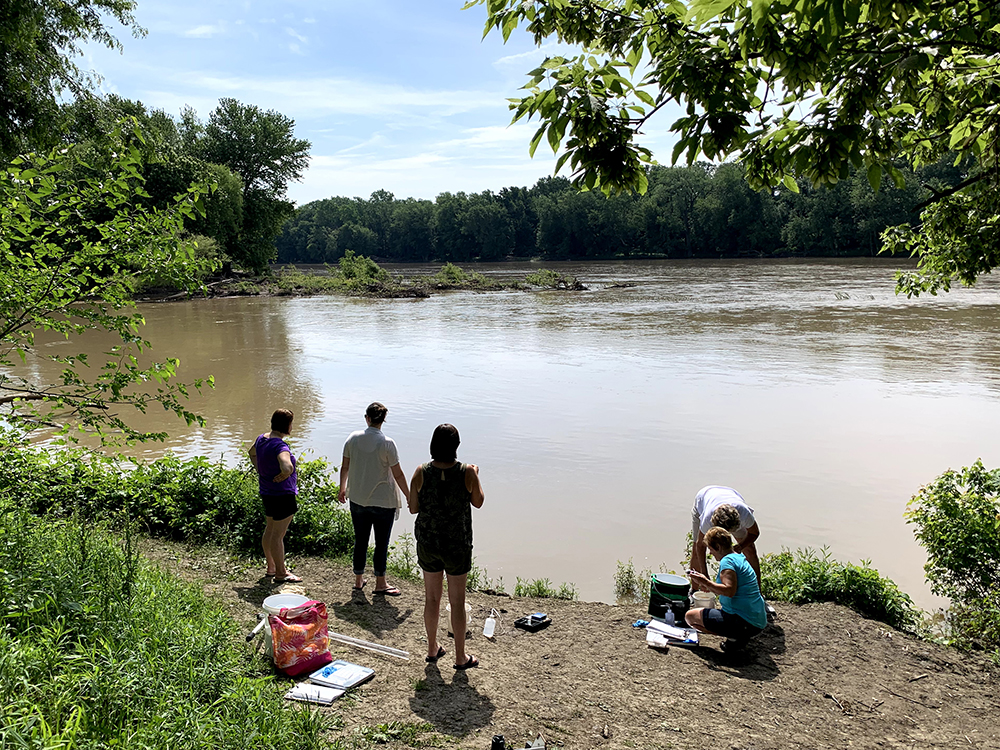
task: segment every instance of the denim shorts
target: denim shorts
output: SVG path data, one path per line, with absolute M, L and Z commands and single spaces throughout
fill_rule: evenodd
M 751 624 L 739 615 L 716 609 L 704 609 L 702 615 L 705 628 L 713 634 L 739 641 L 746 641 L 762 632 L 762 629 Z

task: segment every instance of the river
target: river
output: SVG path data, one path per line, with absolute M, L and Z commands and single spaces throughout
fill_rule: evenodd
M 425 300 L 238 298 L 140 305 L 156 355 L 181 357 L 183 379 L 214 374 L 218 387 L 191 402 L 209 421 L 204 429 L 189 428 L 160 412 L 137 421 L 142 428 L 170 430 L 169 443 L 138 449 L 150 457 L 167 450 L 233 460 L 279 405 L 295 411 L 293 450 L 338 464 L 345 436 L 364 427 L 363 410 L 374 399 L 390 407 L 384 431 L 396 440 L 405 473 L 426 459 L 433 426 L 450 421 L 461 431 L 460 459 L 479 464 L 487 503 L 473 514 L 477 563 L 512 591 L 517 577 L 573 582 L 584 599 L 612 601 L 616 561 L 632 559 L 638 568 L 680 567 L 694 494 L 706 483 L 736 486 L 758 514 L 761 552 L 824 546 L 844 561 L 870 560 L 925 608 L 938 604 L 923 582 L 924 557 L 902 515 L 910 496 L 944 470 L 983 459 L 987 466 L 1000 465 L 995 433 L 1000 417 L 1000 324 L 997 280 L 986 276 L 978 287 L 910 301 L 893 294 L 892 264 L 882 260 L 818 261 L 664 261 L 544 265 L 582 278 L 589 292 L 442 293 Z M 516 273 L 538 268 L 525 263 L 479 266 L 486 273 Z M 404 513 L 393 532 L 412 531 L 412 518 Z M 408 274 L 417 267 L 391 267 Z

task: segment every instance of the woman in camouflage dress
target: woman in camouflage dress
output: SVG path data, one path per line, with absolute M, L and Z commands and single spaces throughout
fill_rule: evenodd
M 477 465 L 457 462 L 457 449 L 460 443 L 458 430 L 451 424 L 441 424 L 434 430 L 430 445 L 431 461 L 418 467 L 412 476 L 408 506 L 411 514 L 417 514 L 415 525 L 418 563 L 423 571 L 425 587 L 424 619 L 428 645 L 427 662 L 435 662 L 447 652 L 436 641 L 445 573 L 448 578 L 448 594 L 455 645 L 455 669 L 462 670 L 478 666 L 478 658 L 465 652 L 466 619 L 465 608 L 466 579 L 472 564 L 472 507 L 480 508 L 485 500 Z

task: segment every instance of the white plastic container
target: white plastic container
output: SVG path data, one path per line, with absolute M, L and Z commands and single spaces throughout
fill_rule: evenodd
M 262 608 L 265 614 L 264 637 L 265 652 L 273 658 L 273 643 L 267 615 L 279 615 L 281 610 L 296 607 L 310 601 L 309 597 L 296 594 L 276 594 L 268 597 L 263 601 Z
M 694 591 L 691 596 L 692 608 L 705 608 L 709 609 L 716 608 L 717 604 L 716 596 L 713 593 L 704 591 Z
M 496 621 L 492 614 L 488 617 L 487 617 L 484 623 L 483 633 L 484 637 L 488 638 L 492 638 L 495 631 Z
M 448 603 L 440 614 L 440 619 L 443 620 L 442 626 L 448 634 L 452 634 L 451 617 L 451 607 Z M 472 621 L 471 610 L 472 609 L 470 604 L 466 603 L 465 606 L 467 634 Z

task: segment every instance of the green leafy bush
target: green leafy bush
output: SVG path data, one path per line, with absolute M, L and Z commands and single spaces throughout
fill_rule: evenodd
M 587 289 L 576 277 L 554 271 L 550 269 L 540 269 L 540 270 L 527 274 L 525 278 L 526 282 L 534 286 L 546 288 L 566 290 L 574 290 L 581 291 Z
M 113 540 L 90 522 L 33 517 L 23 510 L 0 513 L 0 705 L 4 706 L 0 734 L 1 747 L 64 748 L 133 747 L 157 749 L 205 747 L 240 750 L 280 747 L 304 750 L 321 747 L 326 722 L 318 712 L 288 708 L 281 694 L 287 687 L 276 683 L 262 660 L 250 663 L 232 638 L 239 625 L 198 590 L 142 562 L 126 533 L 123 541 Z
M 553 588 L 550 579 L 544 578 L 529 580 L 523 580 L 518 576 L 515 587 L 514 597 L 551 598 L 569 600 L 575 600 L 579 597 L 575 587 L 572 583 L 562 583 L 558 589 Z
M 637 570 L 631 558 L 626 562 L 618 561 L 614 578 L 615 584 L 615 596 L 617 601 L 622 604 L 645 604 L 649 602 L 651 578 L 654 574 L 653 569 L 645 569 Z M 667 569 L 665 564 L 661 564 L 659 572 L 666 573 L 675 572 Z
M 946 472 L 924 487 L 911 499 L 906 514 L 907 521 L 916 527 L 915 536 L 928 553 L 924 569 L 933 593 L 950 598 L 952 603 L 948 611 L 948 624 L 953 643 L 962 646 L 977 644 L 1000 650 L 1000 470 L 987 470 L 978 460 L 973 466 Z
M 495 290 L 505 288 L 505 284 L 475 271 L 469 272 L 449 262 L 447 262 L 438 273 L 428 279 L 431 284 L 440 289 L 461 289 L 484 290 Z
M 346 250 L 344 256 L 340 258 L 338 265 L 338 272 L 342 279 L 356 281 L 360 283 L 385 282 L 390 278 L 389 273 L 370 258 L 363 255 L 357 255 L 353 250 Z
M 398 578 L 414 582 L 421 581 L 421 573 L 416 557 L 415 540 L 412 534 L 405 532 L 398 536 L 395 542 L 390 545 L 387 563 L 387 571 Z
M 144 533 L 174 540 L 216 544 L 239 552 L 258 552 L 264 522 L 256 475 L 247 460 L 235 468 L 200 457 L 184 460 L 172 455 L 129 469 L 106 457 L 74 449 L 44 450 L 27 447 L 9 435 L 0 437 L 0 496 L 16 497 L 19 504 L 34 514 L 65 518 L 76 515 L 87 520 L 133 520 Z M 333 556 L 348 554 L 353 548 L 353 529 L 349 512 L 335 502 L 338 489 L 331 467 L 322 459 L 298 461 L 299 510 L 285 540 L 286 549 L 293 553 Z
M 829 601 L 848 606 L 866 616 L 886 623 L 901 630 L 912 630 L 916 627 L 920 614 L 909 597 L 898 588 L 890 579 L 881 577 L 868 561 L 862 561 L 860 566 L 833 560 L 825 546 L 819 554 L 808 548 L 793 553 L 787 550 L 764 555 L 761 559 L 762 593 L 765 599 L 800 603 Z

